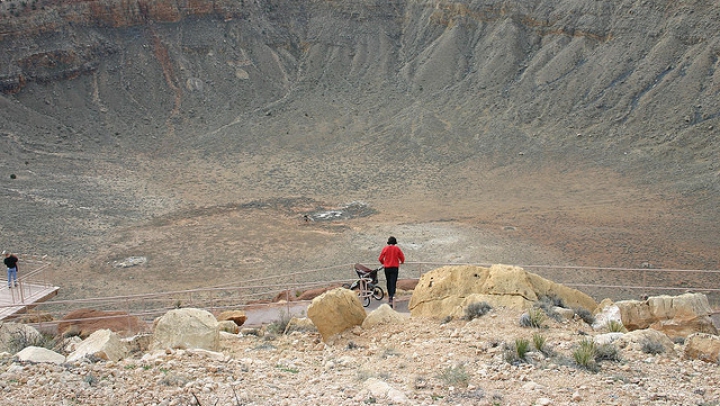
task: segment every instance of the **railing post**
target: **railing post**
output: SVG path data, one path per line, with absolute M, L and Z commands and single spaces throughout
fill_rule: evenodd
M 287 316 L 289 319 L 290 315 L 290 287 L 288 286 L 286 290 L 286 304 Z
M 126 298 L 125 301 L 126 305 L 127 319 L 126 317 L 127 322 L 128 332 L 129 332 L 134 335 L 135 334 L 138 332 L 132 331 L 131 322 L 131 313 L 130 309 L 129 298 Z

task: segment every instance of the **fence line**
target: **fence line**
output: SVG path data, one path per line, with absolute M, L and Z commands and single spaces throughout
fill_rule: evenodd
M 285 291 L 286 300 L 285 306 L 289 308 L 294 298 L 290 297 L 292 293 L 314 288 L 325 288 L 351 282 L 356 278 L 349 278 L 351 271 L 354 276 L 354 264 L 349 263 L 327 267 L 249 279 L 218 286 L 162 292 L 119 296 L 53 300 L 38 305 L 39 310 L 54 311 L 66 311 L 79 308 L 96 307 L 110 309 L 117 311 L 126 310 L 126 315 L 108 317 L 117 318 L 133 316 L 143 319 L 161 315 L 171 309 L 181 307 L 201 307 L 209 310 L 236 309 L 245 309 L 258 306 L 277 306 L 271 299 Z M 609 272 L 619 271 L 637 273 L 636 278 L 646 282 L 648 273 L 656 276 L 666 273 L 674 273 L 712 275 L 720 273 L 718 270 L 697 270 L 634 268 L 612 268 L 560 265 L 516 265 L 531 272 L 537 270 L 546 273 L 554 271 L 566 272 L 575 270 L 584 272 L 573 276 L 584 278 L 588 272 L 597 272 L 606 277 Z M 663 291 L 693 291 L 713 293 L 720 297 L 720 288 L 708 286 L 650 286 L 646 283 L 637 284 L 585 283 L 574 281 L 565 274 L 551 281 L 579 289 L 592 290 L 612 289 L 614 294 L 624 290 Z M 492 264 L 474 263 L 413 262 L 407 262 L 401 271 L 404 277 L 418 278 L 428 271 L 443 266 L 454 266 L 471 265 L 488 267 Z M 40 323 L 47 325 L 70 320 L 54 320 Z M 45 269 L 50 265 L 46 263 L 38 269 Z M 347 272 L 344 279 L 338 272 Z M 299 281 L 305 278 L 310 280 Z M 86 321 L 91 319 L 80 319 Z

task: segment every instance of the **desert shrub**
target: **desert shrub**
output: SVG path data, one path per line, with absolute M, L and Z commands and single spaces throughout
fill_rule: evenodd
M 586 339 L 581 341 L 573 353 L 573 358 L 577 366 L 590 370 L 596 370 L 597 366 L 595 358 L 596 354 L 596 348 L 595 344 L 592 340 Z
M 180 375 L 169 373 L 165 373 L 162 379 L 160 379 L 159 383 L 165 386 L 180 388 L 184 386 L 189 382 L 188 378 Z
M 524 362 L 526 361 L 526 356 L 530 349 L 530 344 L 529 340 L 520 338 L 521 339 L 516 339 L 513 344 L 504 343 L 504 348 L 503 357 L 506 362 L 513 364 Z
M 465 320 L 472 320 L 481 317 L 489 312 L 492 308 L 488 303 L 483 301 L 484 302 L 476 302 L 472 303 L 465 308 L 464 315 Z
M 645 340 L 642 344 L 641 349 L 643 353 L 655 355 L 666 352 L 664 346 L 660 343 L 655 341 L 649 340 Z
M 565 307 L 562 298 L 559 297 L 554 295 L 546 295 L 541 297 L 540 297 L 539 301 L 541 305 L 541 307 Z
M 291 317 L 287 311 L 280 312 L 279 318 L 269 325 L 267 327 L 267 332 L 272 334 L 276 334 L 280 335 L 284 334 L 291 319 Z
M 438 377 L 440 379 L 448 386 L 467 387 L 469 382 L 469 376 L 463 364 L 457 366 L 452 366 L 445 369 Z
M 519 359 L 521 360 L 525 360 L 527 354 L 530 350 L 530 344 L 529 340 L 521 338 L 515 340 L 515 350 Z
M 539 308 L 531 308 L 528 312 L 522 315 L 520 321 L 520 325 L 523 327 L 527 327 L 540 328 L 545 320 L 545 313 Z
M 385 359 L 396 356 L 399 356 L 401 353 L 397 351 L 394 347 L 386 347 L 382 352 L 380 355 L 381 358 Z
M 44 334 L 38 334 L 31 332 L 32 330 L 19 329 L 10 333 L 9 340 L 7 344 L 8 350 L 13 353 L 17 353 L 25 348 L 32 346 L 36 347 L 40 347 L 53 350 L 56 342 L 52 336 Z
M 440 321 L 440 324 L 446 324 L 452 321 L 454 317 L 449 315 L 445 317 Z
M 587 324 L 591 325 L 595 322 L 595 318 L 592 313 L 592 312 L 587 309 L 583 308 L 576 308 L 574 310 L 576 314 L 579 317 Z
M 359 369 L 356 374 L 356 377 L 358 381 L 363 382 L 375 376 L 375 373 L 371 371 L 364 369 Z
M 543 353 L 545 353 L 546 347 L 546 339 L 543 335 L 536 333 L 532 336 L 533 345 L 535 349 Z
M 89 373 L 83 377 L 83 382 L 84 382 L 89 386 L 95 386 L 97 385 L 99 381 L 97 377 L 91 372 Z
M 553 309 L 556 307 L 564 307 L 562 299 L 556 296 L 552 295 L 553 296 L 542 296 L 536 305 L 540 308 L 547 314 L 547 316 L 555 320 L 561 320 L 562 316 Z
M 625 333 L 628 331 L 627 330 L 622 323 L 622 322 L 615 320 L 611 320 L 605 325 L 606 329 L 610 332 L 618 332 Z
M 612 344 L 604 344 L 600 345 L 595 345 L 595 361 L 597 362 L 606 360 L 607 361 L 620 361 L 620 355 L 618 350 L 616 346 Z

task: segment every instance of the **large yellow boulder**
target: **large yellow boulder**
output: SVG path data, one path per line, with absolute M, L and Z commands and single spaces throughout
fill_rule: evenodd
M 519 267 L 497 264 L 487 268 L 476 266 L 447 266 L 435 269 L 423 275 L 416 286 L 409 304 L 411 315 L 429 317 L 462 316 L 465 307 L 474 302 L 484 301 L 494 307 L 507 307 L 522 310 L 529 308 L 542 297 L 550 297 L 561 299 L 564 305 L 571 308 L 582 308 L 593 310 L 597 305 L 594 299 L 579 291 L 548 280 Z
M 312 300 L 307 312 L 308 317 L 316 327 L 324 341 L 334 335 L 342 332 L 351 327 L 362 325 L 367 315 L 355 291 L 343 288 L 337 288 L 326 292 Z

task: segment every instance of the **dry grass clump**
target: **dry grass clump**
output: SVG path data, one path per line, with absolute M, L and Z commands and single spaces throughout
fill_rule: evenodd
M 597 371 L 599 368 L 599 361 L 620 361 L 620 357 L 618 349 L 612 344 L 606 344 L 598 345 L 591 339 L 583 339 L 578 345 L 573 354 L 573 358 L 577 366 L 592 371 Z
M 523 314 L 520 319 L 520 325 L 523 327 L 541 328 L 546 319 L 546 316 L 542 309 L 534 307 L 529 310 L 528 312 Z
M 526 358 L 527 354 L 530 350 L 530 341 L 522 338 L 517 338 L 513 344 L 505 344 L 503 356 L 505 361 L 512 364 L 526 362 Z
M 464 313 L 464 319 L 469 321 L 483 316 L 492 310 L 492 306 L 487 303 L 488 302 L 476 302 L 472 303 L 465 308 Z

